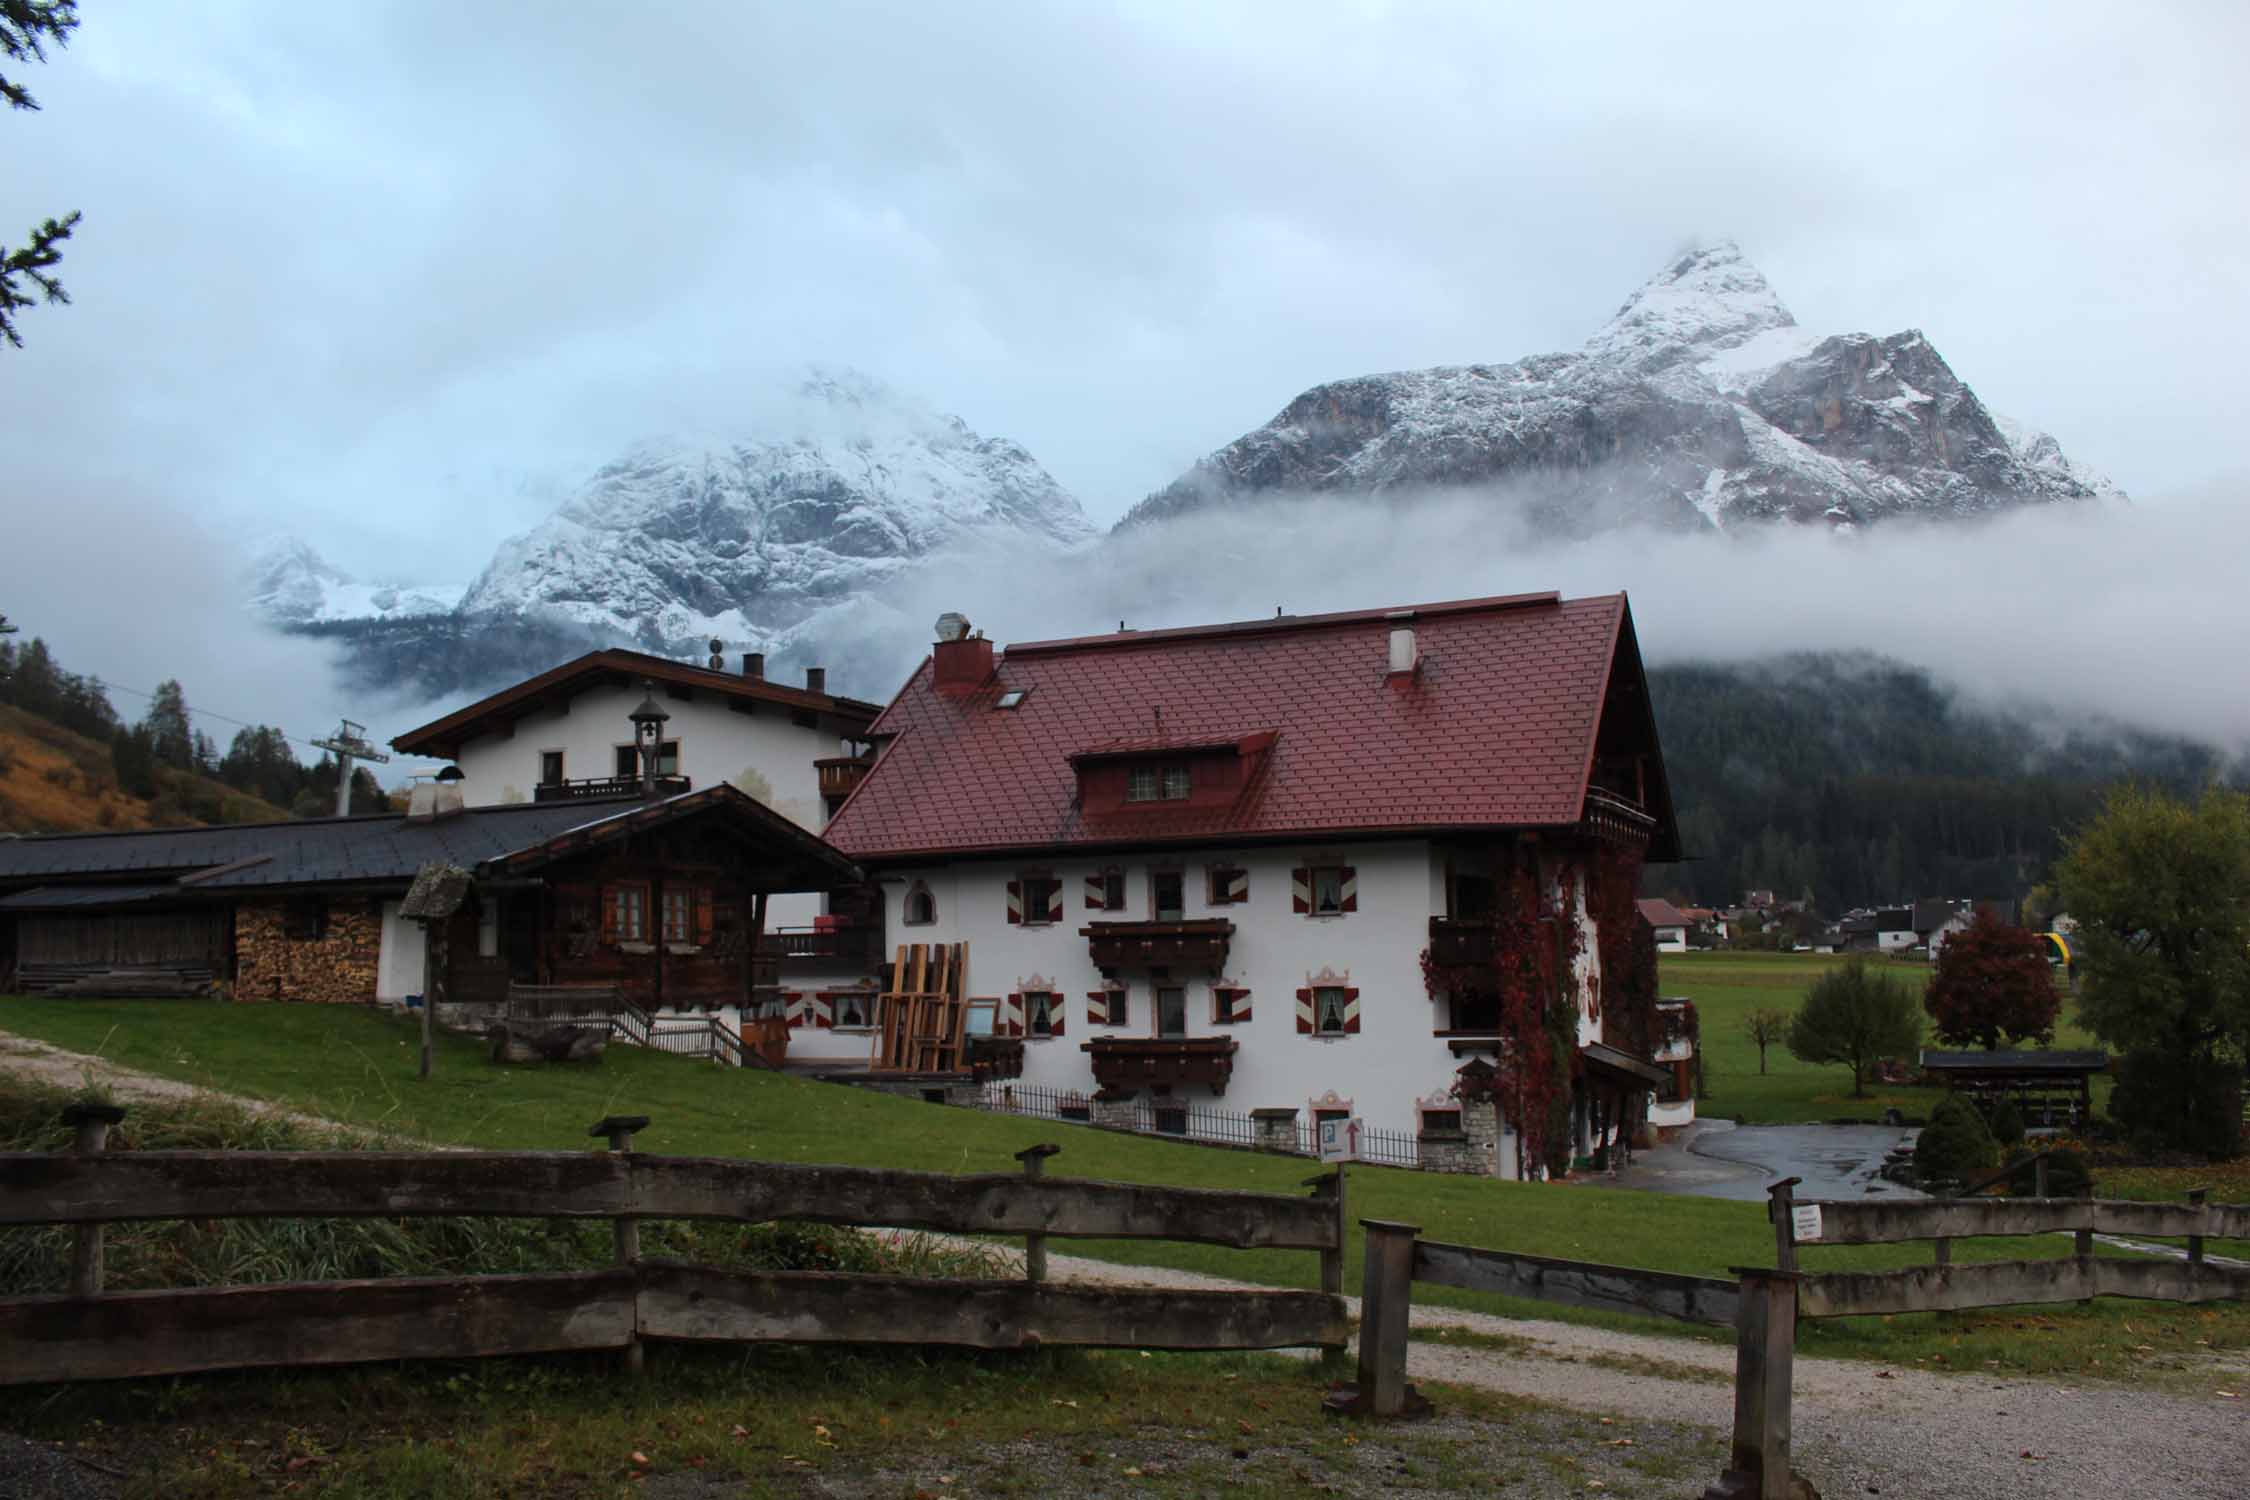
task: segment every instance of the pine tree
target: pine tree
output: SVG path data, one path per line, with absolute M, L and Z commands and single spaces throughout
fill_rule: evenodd
M 70 299 L 53 272 L 61 257 L 61 244 L 70 238 L 81 217 L 76 210 L 59 219 L 49 217 L 31 230 L 25 246 L 17 250 L 0 243 L 0 338 L 18 349 L 23 343 L 15 325 L 15 313 L 44 301 L 50 304 L 67 304 Z M 67 46 L 70 33 L 80 24 L 75 0 L 0 0 L 0 56 L 16 61 L 46 61 L 45 45 Z M 39 106 L 24 86 L 0 75 L 0 99 L 16 110 L 37 110 Z
M 180 769 L 193 769 L 195 762 L 194 733 L 181 684 L 175 678 L 160 682 L 140 727 L 148 734 L 156 757 L 161 763 Z

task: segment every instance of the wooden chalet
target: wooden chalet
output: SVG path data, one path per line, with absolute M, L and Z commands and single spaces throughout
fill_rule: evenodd
M 450 1002 L 500 1003 L 512 984 L 608 986 L 646 1011 L 748 1005 L 769 896 L 830 888 L 858 880 L 856 867 L 812 834 L 728 784 L 667 796 L 590 799 L 470 808 L 444 784 L 419 788 L 410 813 L 257 825 L 0 840 L 0 988 L 67 993 L 223 993 L 239 999 L 369 1003 L 423 993 L 433 979 Z M 399 906 L 420 870 L 449 865 L 470 872 L 470 888 L 435 943 Z M 428 973 L 426 955 L 444 954 L 442 975 Z

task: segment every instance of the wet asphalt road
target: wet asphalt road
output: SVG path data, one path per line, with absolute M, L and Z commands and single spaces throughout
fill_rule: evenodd
M 1889 1126 L 1841 1126 L 1819 1125 L 1741 1126 L 1724 1121 L 1701 1121 L 1684 1140 L 1636 1153 L 1633 1165 L 1614 1178 L 1614 1186 L 1752 1201 L 1764 1200 L 1771 1184 L 1791 1175 L 1803 1179 L 1795 1194 L 1802 1199 L 1921 1195 L 1914 1190 L 1885 1180 L 1876 1175 L 1891 1148 L 1914 1137 L 1915 1130 Z

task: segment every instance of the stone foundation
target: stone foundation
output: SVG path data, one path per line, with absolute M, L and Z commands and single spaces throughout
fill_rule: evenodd
M 1426 1132 L 1417 1138 L 1417 1166 L 1423 1170 L 1449 1173 L 1485 1175 L 1491 1172 L 1491 1154 L 1488 1150 L 1480 1157 L 1465 1131 L 1458 1132 Z
M 1501 1126 L 1497 1104 L 1491 1100 L 1463 1099 L 1462 1104 L 1462 1132 L 1466 1147 L 1465 1154 L 1472 1164 L 1462 1170 L 1489 1175 L 1499 1174 L 1501 1168 L 1499 1147 Z
M 363 898 L 328 900 L 324 935 L 317 939 L 292 939 L 286 933 L 284 900 L 240 902 L 235 911 L 236 996 L 238 1000 L 357 1004 L 375 1001 L 382 927 L 380 902 Z
M 1251 1112 L 1254 1123 L 1254 1143 L 1261 1149 L 1296 1154 L 1299 1150 L 1298 1109 L 1280 1107 L 1255 1109 Z
M 1098 1091 L 1091 1101 L 1091 1124 L 1129 1130 L 1134 1128 L 1140 1118 L 1136 1098 L 1130 1095 L 1114 1099 L 1104 1098 Z

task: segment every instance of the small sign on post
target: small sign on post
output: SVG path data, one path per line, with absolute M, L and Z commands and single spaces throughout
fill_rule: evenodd
M 1326 1118 L 1318 1121 L 1317 1138 L 1318 1159 L 1324 1162 L 1357 1160 L 1362 1122 L 1358 1117 L 1344 1118 Z
M 1799 1243 L 1820 1241 L 1823 1235 L 1822 1214 L 1820 1205 L 1816 1203 L 1791 1205 L 1791 1223 L 1793 1238 Z

